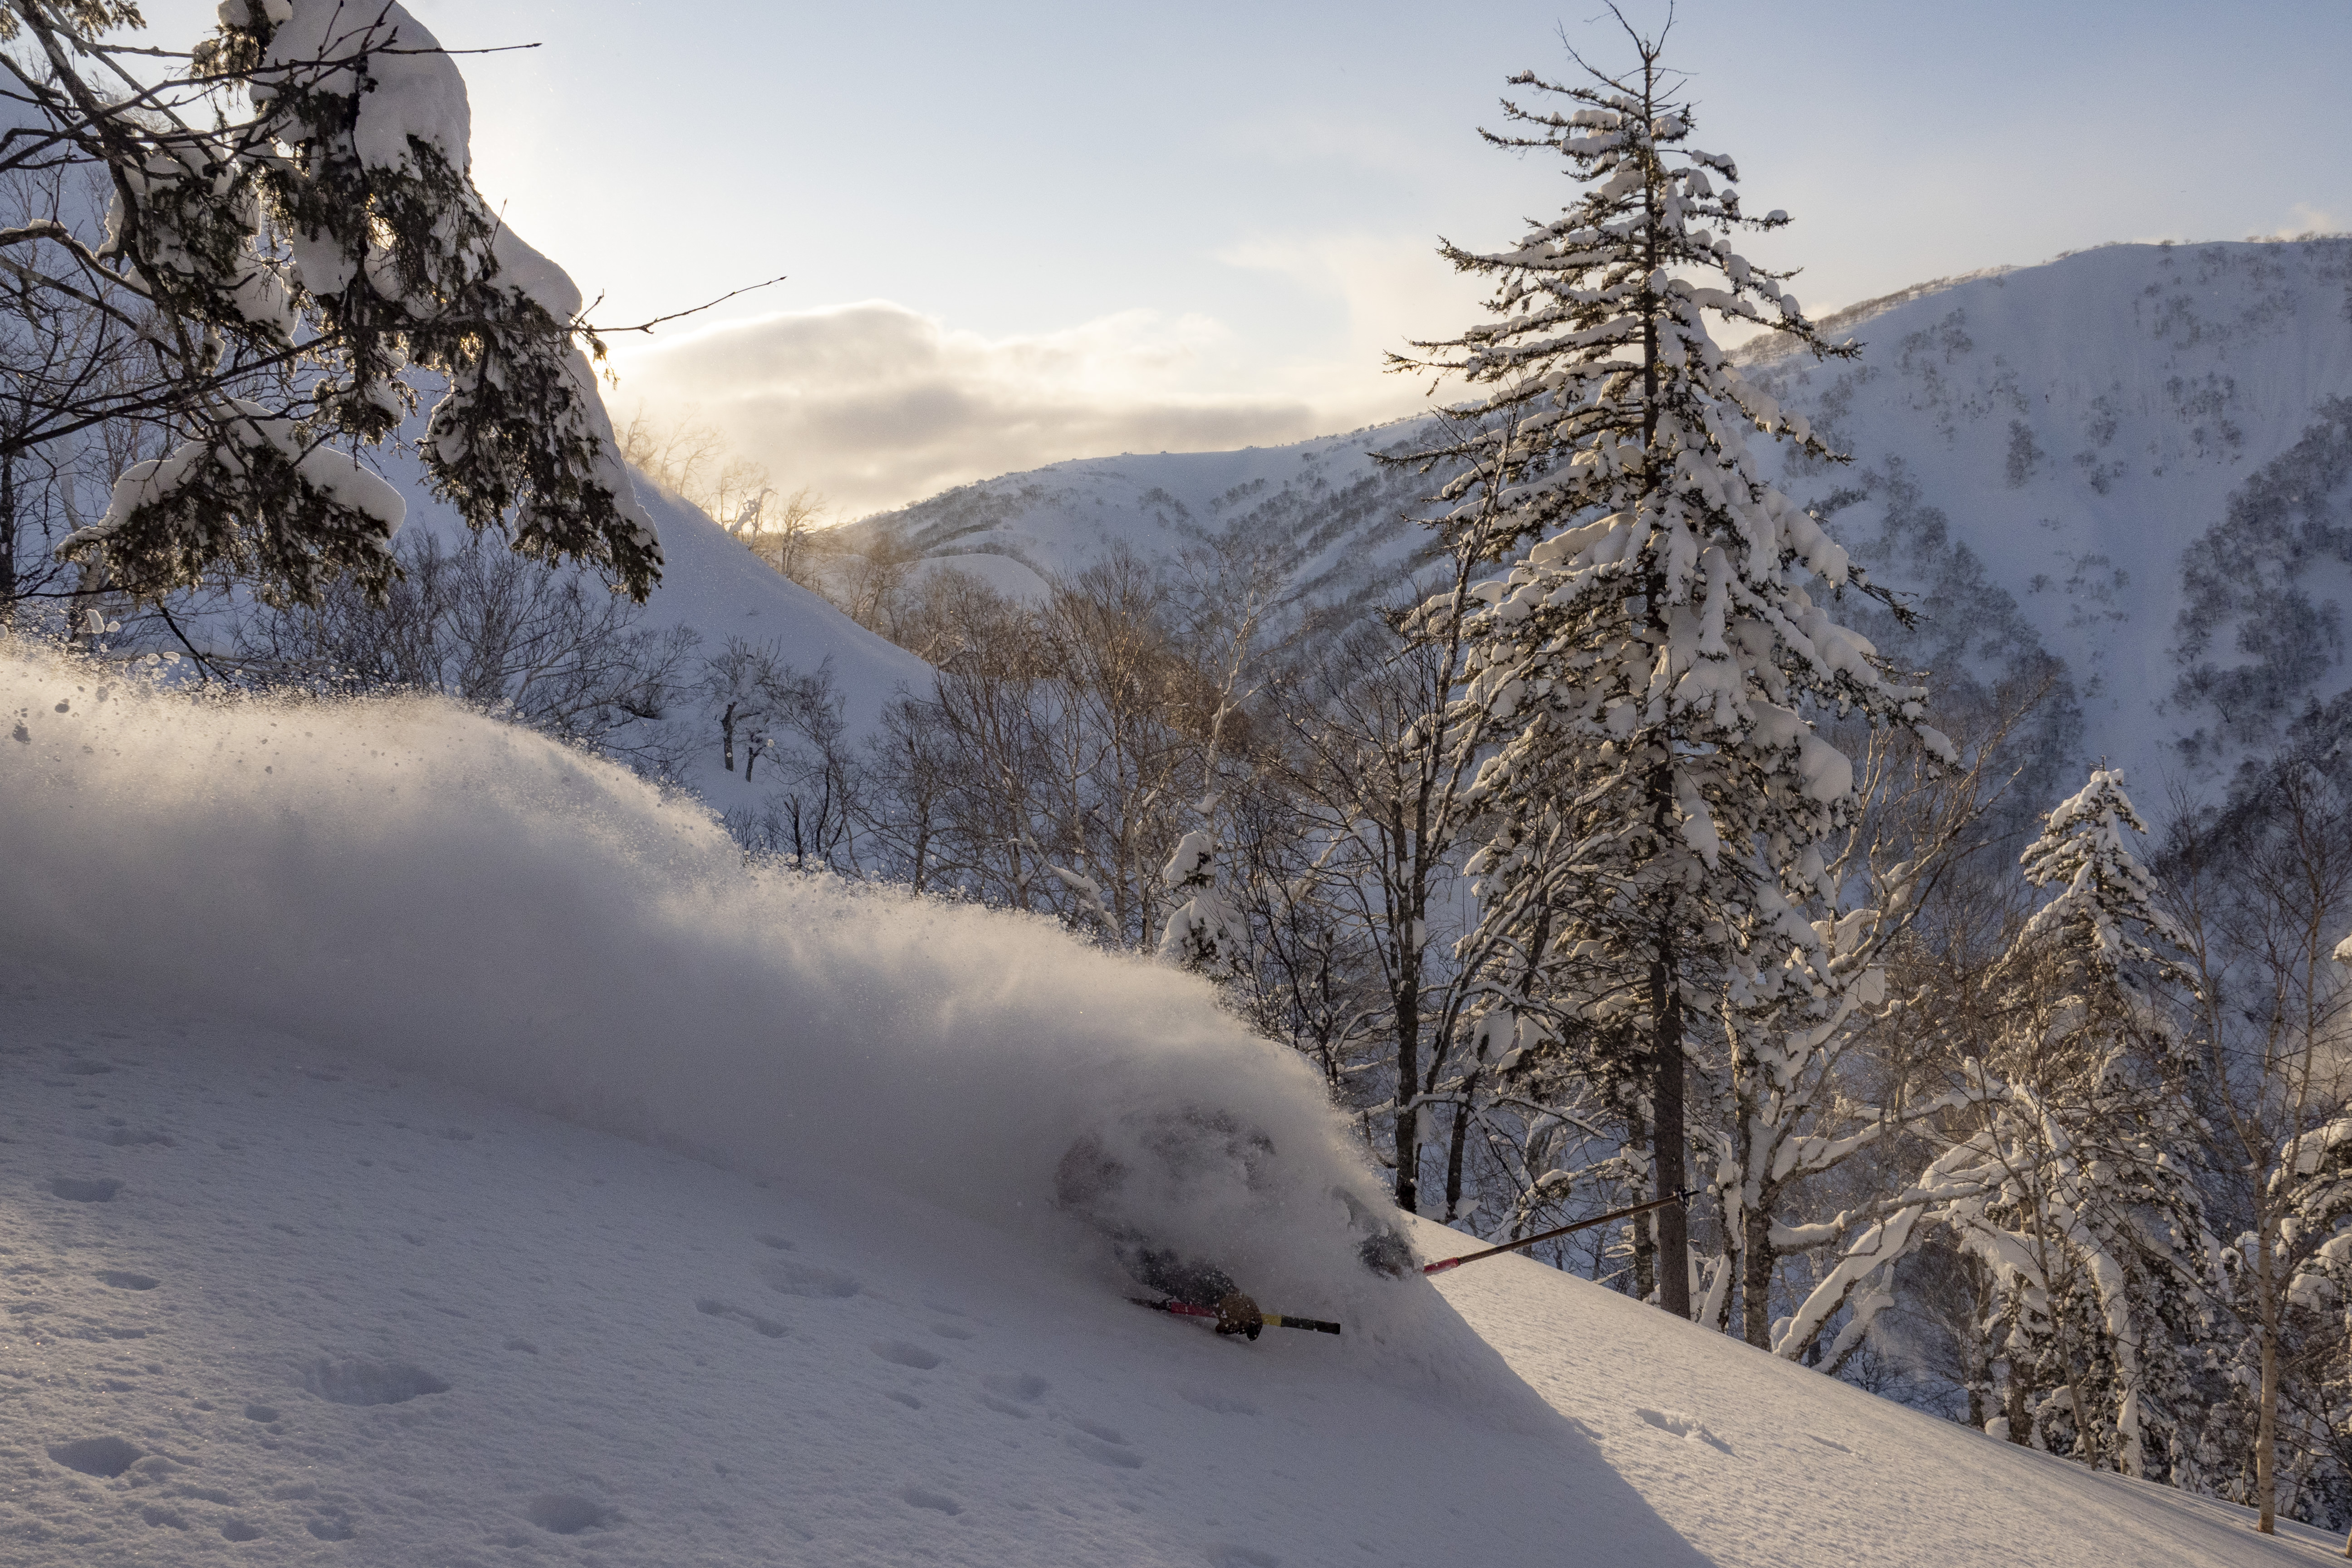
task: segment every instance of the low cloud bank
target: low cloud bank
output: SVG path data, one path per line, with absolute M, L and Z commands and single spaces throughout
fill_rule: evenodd
M 623 359 L 614 406 L 625 411 L 641 402 L 658 417 L 692 414 L 716 426 L 738 450 L 765 464 L 788 489 L 809 484 L 825 494 L 844 519 L 908 503 L 951 486 L 1071 458 L 1132 451 L 1215 450 L 1301 440 L 1320 433 L 1325 414 L 1304 397 L 1180 392 L 1195 364 L 1220 351 L 1223 331 L 1209 321 L 1133 310 L 1056 333 L 995 339 L 961 331 L 894 303 L 877 301 L 726 324 Z

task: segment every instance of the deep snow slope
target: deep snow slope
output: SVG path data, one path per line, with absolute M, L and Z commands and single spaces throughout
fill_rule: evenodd
M 0 653 L 0 1561 L 37 1568 L 99 1563 L 520 1563 L 1423 1564 L 2248 1564 L 2322 1559 L 2326 1545 L 2255 1539 L 2241 1516 L 2012 1451 L 1521 1261 L 1384 1279 L 1358 1262 L 1380 1189 L 1300 1064 L 1237 1027 L 1192 978 L 1091 952 L 1044 923 L 749 873 L 712 824 L 612 768 L 441 704 L 194 703 L 95 669 Z M 1343 1321 L 1339 1338 L 1276 1330 L 1249 1345 L 1129 1305 L 1108 1237 L 1124 1234 L 1223 1262 L 1272 1310 Z M 1424 1256 L 1464 1242 L 1422 1229 Z
M 1351 1339 L 1272 1331 L 1251 1345 L 1127 1306 L 1114 1288 L 1023 1237 L 844 1181 L 761 1181 L 527 1113 L 354 1056 L 326 1018 L 295 1035 L 182 1011 L 134 1012 L 83 983 L 16 977 L 0 996 L 0 1559 L 23 1568 L 110 1563 L 902 1565 L 919 1563 L 1298 1568 L 1380 1563 L 1696 1568 L 1701 1564 L 2241 1568 L 2329 1560 L 2339 1546 L 2295 1527 L 2266 1542 L 2244 1512 L 2076 1469 L 1895 1406 L 1530 1263 L 1500 1259 L 1445 1277 L 1442 1325 L 1493 1349 L 1454 1379 L 1413 1382 Z
M 1909 594 L 1927 624 L 1910 634 L 1863 605 L 1847 613 L 1892 655 L 1962 694 L 2053 665 L 2063 679 L 2041 721 L 2052 789 L 2102 755 L 2124 765 L 2152 806 L 2171 774 L 2208 783 L 2307 703 L 2345 689 L 2341 621 L 2352 596 L 2352 408 L 2329 415 L 2329 400 L 2352 396 L 2352 239 L 2283 243 L 2108 247 L 2042 265 L 1928 284 L 1828 320 L 1830 332 L 1863 342 L 1858 361 L 1761 360 L 1748 371 L 1855 459 L 1850 467 L 1803 464 L 1783 480 L 1793 496 L 1829 513 L 1841 538 L 1886 583 Z M 1195 538 L 1231 531 L 1290 551 L 1299 587 L 1321 604 L 1360 605 L 1398 592 L 1426 535 L 1399 521 L 1429 481 L 1374 466 L 1366 453 L 1408 443 L 1410 422 L 1281 448 L 1076 461 L 962 488 L 858 526 L 892 529 L 949 564 L 994 553 L 1038 574 L 1079 570 L 1115 548 L 1172 563 Z

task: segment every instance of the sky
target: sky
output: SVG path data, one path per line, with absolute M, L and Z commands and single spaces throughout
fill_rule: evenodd
M 1433 254 L 1437 238 L 1498 247 L 1570 200 L 1560 160 L 1485 146 L 1511 73 L 1569 71 L 1563 39 L 1604 66 L 1627 60 L 1622 36 L 1600 5 L 1460 0 L 1442 9 L 1394 0 L 1162 6 L 1045 3 L 866 5 L 408 0 L 447 47 L 541 47 L 464 58 L 475 115 L 474 176 L 521 236 L 572 270 L 604 326 L 625 327 L 781 274 L 786 280 L 648 335 L 613 335 L 615 415 L 709 424 L 786 491 L 812 486 L 844 521 L 974 479 L 1076 457 L 1279 444 L 1409 414 L 1426 405 L 1427 383 L 1381 374 L 1383 352 L 1472 323 L 1481 292 Z M 1797 221 L 1748 255 L 1805 270 L 1792 289 L 1816 314 L 1928 279 L 2122 240 L 2228 238 L 2352 228 L 2352 147 L 2340 102 L 2352 5 L 2275 0 L 2251 13 L 2206 5 L 1684 0 L 1675 12 L 1667 59 L 1688 73 L 1700 146 L 1736 157 L 1750 209 L 1785 208 Z M 184 43 L 210 20 L 209 3 L 165 0 L 146 6 L 154 43 Z M 1627 0 L 1626 16 L 1654 31 L 1666 6 Z

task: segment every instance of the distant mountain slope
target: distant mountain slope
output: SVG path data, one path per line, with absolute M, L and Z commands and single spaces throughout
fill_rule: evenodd
M 2344 689 L 2339 605 L 2352 596 L 2352 534 L 2337 523 L 2352 477 L 2352 408 L 2331 412 L 2331 400 L 2352 396 L 2352 239 L 2280 243 L 2109 247 L 2032 267 L 1927 283 L 1828 318 L 1864 343 L 1858 361 L 1819 363 L 1748 353 L 1748 374 L 1854 458 L 1851 467 L 1801 462 L 1783 479 L 1795 498 L 1818 505 L 1878 578 L 1911 595 L 1926 623 L 1914 633 L 1859 606 L 1849 612 L 1894 658 L 1933 670 L 1947 693 L 2046 670 L 2058 679 L 2038 737 L 2052 773 L 2104 755 L 2130 768 L 2152 804 L 2168 775 L 2204 784 L 2305 707 Z M 1075 571 L 1115 548 L 1172 560 L 1192 537 L 1231 529 L 1290 543 L 1308 598 L 1342 605 L 1397 594 L 1429 540 L 1402 519 L 1429 481 L 1373 466 L 1367 452 L 1409 443 L 1417 426 L 1411 421 L 1279 448 L 1087 459 L 968 486 L 856 526 L 897 531 L 929 556 L 1003 555 L 1038 574 Z
M 2227 579 L 2263 575 L 2264 545 L 2254 536 L 2217 562 L 2212 547 L 2249 503 L 2275 513 L 2283 460 L 2287 492 L 2321 506 L 2352 471 L 2340 440 L 2315 454 L 2307 438 L 2352 386 L 2352 240 L 2107 247 L 2006 274 L 1960 280 L 1862 322 L 1859 363 L 1770 360 L 1751 372 L 1855 460 L 1848 469 L 1800 461 L 1786 479 L 1792 494 L 1833 513 L 1841 535 L 1899 585 L 1932 592 L 1939 579 L 1981 574 L 1977 613 L 1947 616 L 1942 635 L 1973 661 L 1998 657 L 2012 624 L 1985 612 L 2003 598 L 2072 673 L 2084 721 L 2080 749 L 2148 770 L 2203 778 L 2263 733 L 2258 724 L 2221 725 L 2214 700 L 2180 683 L 2200 662 L 2213 674 L 2265 664 L 2265 635 L 2295 576 L 2329 602 L 2342 593 L 2336 578 L 2273 565 L 2271 595 L 2231 591 Z M 2343 685 L 2331 608 L 2313 602 L 2301 626 L 2311 633 L 2294 673 L 2302 697 L 2331 695 Z M 2306 540 L 2312 559 L 2343 548 Z M 2286 704 L 2268 681 L 2259 700 Z M 2266 534 L 2242 517 L 2239 534 Z
M 926 555 L 977 573 L 1006 592 L 1035 591 L 1028 575 L 1073 574 L 1117 551 L 1171 563 L 1200 539 L 1228 532 L 1284 542 L 1295 557 L 1294 585 L 1312 603 L 1329 605 L 1377 603 L 1398 593 L 1408 564 L 1427 557 L 1427 532 L 1402 520 L 1429 485 L 1425 478 L 1377 468 L 1366 454 L 1408 442 L 1421 426 L 1411 420 L 1281 447 L 1076 460 L 963 487 L 853 525 L 858 531 L 891 531 Z
M 870 728 L 896 689 L 928 688 L 932 671 L 919 657 L 859 626 L 830 604 L 766 565 L 695 506 L 638 475 L 638 496 L 654 517 L 666 558 L 663 578 L 647 601 L 644 623 L 650 627 L 688 626 L 703 637 L 705 653 L 717 653 L 730 636 L 777 645 L 784 658 L 803 670 L 831 660 L 849 722 L 856 731 Z M 423 530 L 450 543 L 463 541 L 467 531 L 454 511 L 426 491 L 417 464 L 390 453 L 383 468 L 410 502 L 402 534 Z

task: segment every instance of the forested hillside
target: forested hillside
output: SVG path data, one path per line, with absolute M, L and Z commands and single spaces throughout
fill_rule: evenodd
M 1922 614 L 1916 634 L 1874 620 L 1872 636 L 1949 689 L 2055 661 L 2065 688 L 2044 720 L 2054 755 L 2070 768 L 2105 756 L 2153 786 L 2175 773 L 2200 788 L 2308 703 L 2341 691 L 2343 565 L 2352 550 L 2327 517 L 2352 470 L 2342 399 L 2352 395 L 2352 239 L 2109 247 L 2036 266 L 1933 283 L 1823 318 L 1825 335 L 1861 342 L 1859 360 L 1824 365 L 1759 342 L 1750 373 L 1853 463 L 1797 462 L 1783 477 L 1793 497 L 1820 509 L 1842 541 Z M 1121 549 L 1166 566 L 1196 540 L 1227 533 L 1283 541 L 1296 590 L 1318 605 L 1376 603 L 1435 549 L 1428 531 L 1406 525 L 1428 481 L 1373 464 L 1369 454 L 1412 446 L 1419 427 L 1407 424 L 1276 448 L 1090 458 L 966 487 L 856 525 L 858 533 L 888 533 L 928 561 L 996 573 L 995 555 L 1045 575 L 1073 574 Z

